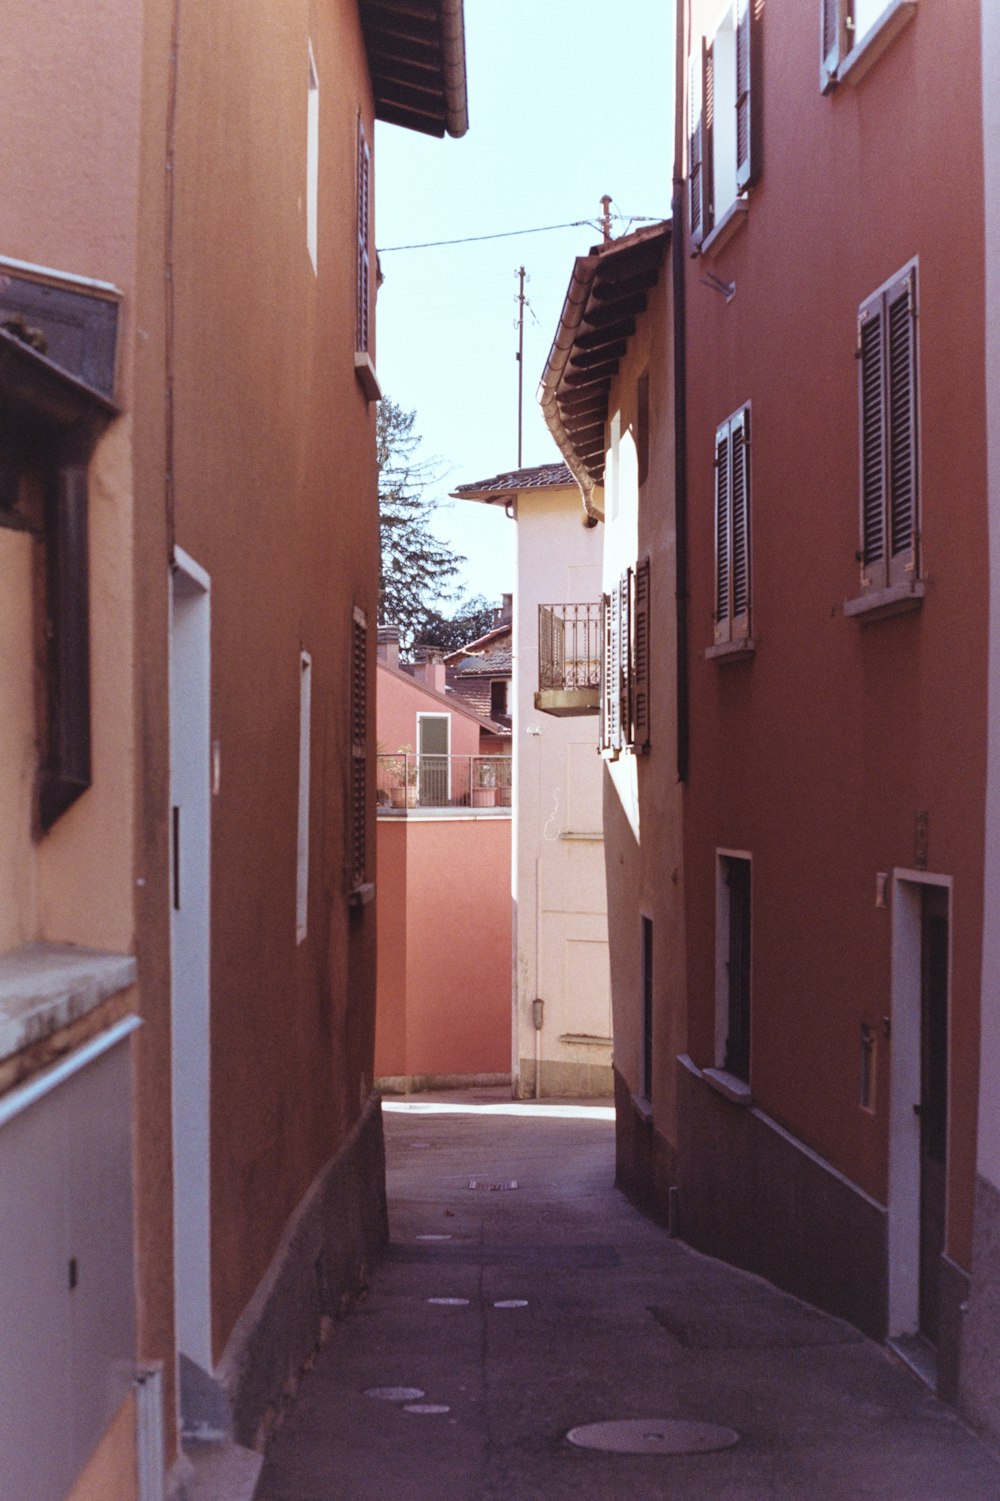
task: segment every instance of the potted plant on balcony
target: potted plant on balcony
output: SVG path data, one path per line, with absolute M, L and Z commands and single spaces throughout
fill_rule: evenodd
M 411 808 L 417 805 L 417 787 L 418 765 L 412 745 L 407 744 L 400 747 L 399 753 L 394 757 L 392 784 L 390 791 L 392 806 L 399 808 Z
M 488 760 L 480 760 L 476 767 L 474 783 L 471 792 L 471 806 L 476 807 L 493 807 L 496 803 L 496 771 L 492 762 Z

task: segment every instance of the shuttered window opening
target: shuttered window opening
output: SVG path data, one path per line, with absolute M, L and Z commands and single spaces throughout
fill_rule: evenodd
M 826 94 L 857 68 L 857 77 L 861 77 L 915 14 L 918 0 L 820 0 L 820 90 Z
M 863 589 L 881 589 L 915 580 L 918 575 L 918 422 L 917 418 L 916 263 L 912 264 L 860 306 L 858 318 L 857 355 L 859 366 L 860 498 L 860 558 Z
M 600 725 L 600 750 L 613 754 L 629 749 L 641 754 L 648 750 L 650 741 L 650 561 L 646 558 L 622 574 L 616 586 L 602 598 L 602 659 Z
M 356 888 L 366 882 L 368 866 L 367 833 L 367 795 L 368 690 L 367 685 L 368 632 L 366 613 L 355 606 L 352 619 L 350 705 L 351 743 L 351 776 L 349 830 L 349 885 Z
M 747 403 L 717 429 L 715 447 L 715 565 L 714 638 L 716 644 L 747 639 L 750 634 L 751 600 L 751 561 L 750 506 L 751 476 L 750 407 Z
M 700 247 L 735 204 L 760 178 L 763 162 L 762 113 L 762 44 L 763 0 L 731 0 L 711 37 L 693 37 L 687 72 L 688 198 L 691 249 Z
M 356 188 L 357 216 L 357 253 L 356 352 L 370 352 L 370 296 L 371 276 L 370 271 L 371 173 L 371 156 L 365 133 L 363 122 L 359 115 L 358 126 Z

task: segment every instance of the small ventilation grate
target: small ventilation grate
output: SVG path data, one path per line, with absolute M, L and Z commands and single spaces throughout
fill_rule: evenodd
M 517 1190 L 519 1185 L 517 1180 L 494 1180 L 483 1178 L 474 1177 L 469 1180 L 468 1186 L 470 1190 L 483 1190 L 492 1192 Z

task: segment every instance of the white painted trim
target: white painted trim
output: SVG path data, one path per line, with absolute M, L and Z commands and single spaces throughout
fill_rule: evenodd
M 921 887 L 933 886 L 951 891 L 952 877 L 924 871 L 896 868 L 892 872 L 892 938 L 890 1006 L 891 1030 L 889 1102 L 888 1262 L 889 1299 L 887 1335 L 890 1339 L 915 1333 L 919 1326 L 920 1166 L 920 1124 L 914 1109 L 921 1097 Z M 952 925 L 949 899 L 949 950 L 951 943 Z M 949 951 L 949 1012 L 951 985 L 951 960 Z M 952 1094 L 949 1090 L 948 1112 L 950 1117 Z
M 183 548 L 175 545 L 174 552 L 175 570 L 186 575 L 199 592 L 210 593 L 211 589 L 211 579 L 207 571 L 192 558 Z
M 119 299 L 125 294 L 114 284 L 62 271 L 57 269 L 0 255 L 0 268 L 6 268 L 15 273 L 21 273 L 44 280 L 81 288 L 100 293 Z
M 419 787 L 420 763 L 423 755 L 433 756 L 442 754 L 447 757 L 446 766 L 446 797 L 450 800 L 451 792 L 451 767 L 452 717 L 449 711 L 417 711 L 416 741 L 417 773 Z M 421 721 L 429 719 L 442 719 L 446 720 L 447 738 L 447 749 L 445 753 L 433 752 L 423 752 L 421 748 Z
M 319 121 L 319 82 L 311 40 L 308 40 L 307 140 L 306 147 L 306 237 L 307 247 L 314 274 L 317 273 L 318 245 Z
M 43 1098 L 75 1074 L 117 1045 L 142 1025 L 142 1018 L 130 1014 L 74 1051 L 50 1069 L 36 1076 L 24 1085 L 12 1091 L 0 1100 L 0 1128 Z

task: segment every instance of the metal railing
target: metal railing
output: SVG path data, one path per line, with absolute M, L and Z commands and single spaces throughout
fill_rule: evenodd
M 377 755 L 377 802 L 379 810 L 416 808 L 477 808 L 510 807 L 512 758 L 508 755 L 470 756 L 400 752 Z
M 587 603 L 539 605 L 539 690 L 544 691 L 560 691 L 599 688 L 601 668 L 601 603 L 596 601 Z

